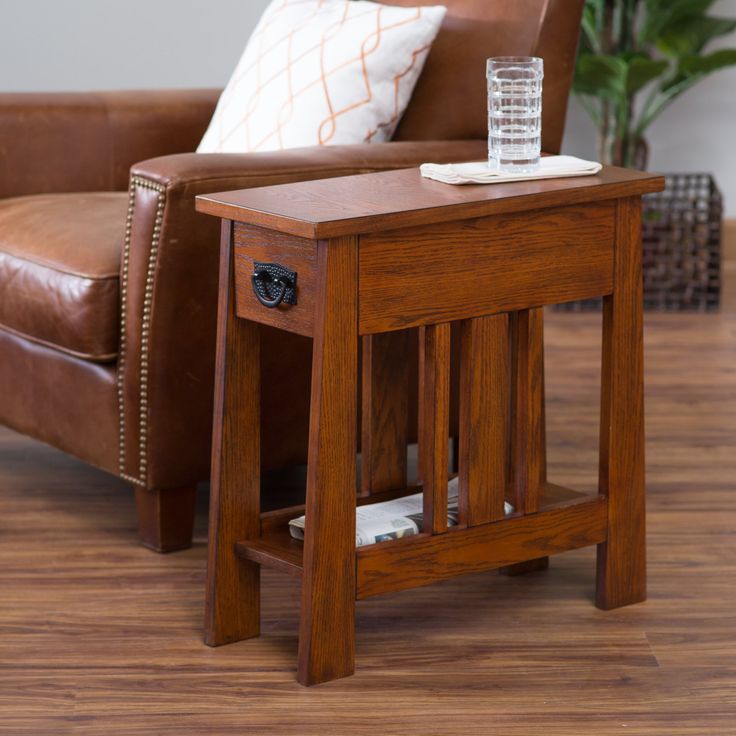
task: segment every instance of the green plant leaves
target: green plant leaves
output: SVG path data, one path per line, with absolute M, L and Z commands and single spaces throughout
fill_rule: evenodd
M 702 16 L 710 7 L 715 0 L 645 0 L 645 7 L 646 11 L 639 35 L 639 42 L 643 44 L 650 43 L 655 44 L 660 37 L 667 32 L 670 27 L 679 23 L 685 19 Z
M 604 136 L 614 135 L 618 147 L 628 156 L 633 149 L 633 143 L 671 102 L 707 75 L 736 64 L 736 49 L 722 49 L 709 54 L 703 52 L 711 41 L 736 31 L 736 19 L 713 17 L 707 15 L 715 0 L 586 0 L 583 14 L 581 42 L 573 89 Z M 638 104 L 638 95 L 648 87 L 648 95 L 642 105 Z
M 683 58 L 680 64 L 680 70 L 687 75 L 705 75 L 727 67 L 736 64 L 736 49 L 723 49 L 705 56 L 698 56 L 694 55 Z
M 574 90 L 579 94 L 585 94 L 616 101 L 625 94 L 628 64 L 622 59 L 614 56 L 586 54 L 579 57 L 574 80 Z
M 574 83 L 574 90 L 579 94 L 585 94 L 607 99 L 614 102 L 621 102 L 627 97 L 635 94 L 649 83 L 663 74 L 671 66 L 667 60 L 655 60 L 642 55 L 623 54 L 619 56 L 584 54 L 579 57 Z
M 736 49 L 724 49 L 705 56 L 689 55 L 681 58 L 676 74 L 661 85 L 661 92 L 670 94 L 674 89 L 679 94 L 707 75 L 719 70 L 736 64 Z
M 676 58 L 686 55 L 699 53 L 711 41 L 720 36 L 726 35 L 736 30 L 736 20 L 709 17 L 705 16 L 683 18 L 682 20 L 669 24 L 663 31 L 657 41 L 657 48 L 666 55 Z
M 670 68 L 670 63 L 666 60 L 656 60 L 641 56 L 634 58 L 629 62 L 626 81 L 626 93 L 630 96 L 635 94 L 651 82 L 658 78 L 666 71 Z
M 598 27 L 597 12 L 597 8 L 589 0 L 584 7 L 581 26 L 582 30 L 581 43 L 585 49 L 598 53 L 600 53 L 601 49 Z

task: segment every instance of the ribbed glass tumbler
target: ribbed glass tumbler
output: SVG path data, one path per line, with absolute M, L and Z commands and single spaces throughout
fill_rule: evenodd
M 534 57 L 495 57 L 487 60 L 488 106 L 488 146 L 489 166 L 504 172 L 535 172 L 539 167 L 541 148 L 541 125 L 543 70 L 543 59 Z

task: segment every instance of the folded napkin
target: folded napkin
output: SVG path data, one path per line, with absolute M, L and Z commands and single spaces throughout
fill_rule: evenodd
M 569 156 L 543 156 L 538 171 L 531 173 L 511 173 L 503 172 L 490 168 L 487 162 L 483 161 L 479 162 L 448 164 L 425 163 L 420 166 L 420 171 L 423 177 L 433 179 L 448 184 L 487 184 L 553 178 L 594 175 L 602 169 L 601 164 Z

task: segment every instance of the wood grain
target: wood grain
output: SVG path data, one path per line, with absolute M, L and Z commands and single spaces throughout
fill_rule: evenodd
M 596 603 L 600 608 L 608 609 L 641 601 L 646 598 L 646 549 L 645 520 L 643 346 L 643 302 L 640 201 L 633 198 L 618 202 L 614 293 L 604 300 L 600 451 L 600 492 L 609 497 L 609 521 L 608 540 L 599 546 Z
M 409 379 L 409 343 L 410 333 L 405 330 L 363 337 L 362 346 L 361 479 L 361 494 L 365 496 L 377 492 L 406 487 L 407 482 L 407 447 L 409 432 L 409 408 L 408 401 Z
M 312 241 L 237 222 L 234 225 L 234 240 L 236 296 L 236 310 L 237 316 L 306 336 L 312 336 L 314 327 L 315 295 L 317 259 L 317 245 Z M 264 307 L 258 300 L 252 288 L 251 277 L 254 271 L 254 261 L 280 264 L 297 273 L 296 305 L 282 304 L 275 308 Z
M 518 312 L 513 323 L 515 334 L 512 344 L 514 349 L 513 365 L 515 373 L 513 377 L 514 389 L 512 394 L 514 403 L 512 412 L 510 484 L 513 490 L 514 506 L 525 513 L 533 513 L 538 509 L 541 485 L 545 479 L 545 458 L 543 419 L 543 310 L 539 307 Z
M 221 243 L 217 348 L 212 457 L 211 500 L 205 612 L 205 643 L 215 646 L 259 635 L 260 622 L 259 567 L 256 563 L 239 560 L 233 547 L 237 540 L 258 536 L 260 524 L 260 401 L 259 333 L 257 324 L 236 318 L 235 311 L 232 224 L 223 220 Z
M 494 216 L 454 223 L 400 229 L 360 237 L 360 331 L 364 334 L 486 315 L 533 306 L 569 301 L 609 293 L 612 285 L 613 263 L 614 203 L 602 202 L 579 206 L 563 206 L 550 211 L 530 211 L 509 216 Z
M 292 538 L 288 530 L 288 521 L 304 514 L 306 510 L 304 505 L 297 505 L 264 513 L 261 517 L 262 532 L 260 537 L 236 542 L 235 549 L 241 557 L 295 576 L 300 577 L 304 566 L 304 544 Z M 545 511 L 556 510 L 560 507 L 591 501 L 591 495 L 546 482 L 541 490 L 540 510 Z M 505 554 L 508 548 L 504 526 L 507 520 L 495 523 L 492 533 L 485 529 L 491 539 L 484 539 L 479 553 L 488 556 L 488 544 L 495 545 L 494 539 L 498 539 L 502 548 L 489 556 L 494 559 Z M 367 503 L 376 503 L 416 494 L 420 489 L 414 486 L 385 492 L 379 492 L 369 497 L 356 497 L 358 507 Z M 547 568 L 546 558 L 533 558 L 516 565 L 504 567 L 501 571 L 507 574 L 519 574 Z M 426 576 L 421 574 L 413 581 L 407 575 L 403 589 L 427 584 Z M 582 531 L 568 525 L 567 534 L 572 537 L 578 537 Z M 472 558 L 470 571 L 475 571 L 478 561 Z M 462 561 L 453 560 L 458 571 L 462 569 Z M 534 542 L 525 542 L 525 548 L 531 549 Z M 458 525 L 452 529 L 457 533 L 462 528 Z M 587 533 L 587 519 L 582 533 Z M 422 533 L 428 536 L 432 531 Z
M 423 519 L 424 531 L 436 534 L 447 530 L 449 428 L 450 384 L 450 324 L 428 325 L 421 332 L 422 345 L 420 351 L 421 393 L 420 400 L 422 407 L 421 433 L 419 440 L 421 451 L 423 494 Z
M 242 221 L 302 237 L 317 239 L 423 225 L 432 225 L 476 217 L 523 212 L 536 209 L 601 201 L 659 191 L 664 188 L 664 179 L 656 175 L 606 166 L 597 176 L 590 176 L 487 185 L 452 186 L 423 178 L 417 168 L 256 188 L 197 196 L 196 210 L 220 217 Z
M 311 685 L 346 676 L 354 672 L 355 644 L 355 517 L 358 377 L 357 310 L 357 245 L 354 238 L 347 237 L 319 243 L 317 301 L 313 355 L 304 552 L 304 569 L 301 595 L 298 666 L 298 681 L 304 685 Z
M 235 542 L 235 549 L 238 556 L 243 559 L 276 569 L 282 572 L 301 578 L 304 566 L 304 542 L 292 538 L 286 526 L 287 520 L 278 531 L 271 530 L 267 535 L 245 541 Z M 290 518 L 294 518 L 302 514 L 296 514 Z
M 357 549 L 357 594 L 359 599 L 439 581 L 456 575 L 493 569 L 528 560 L 601 542 L 606 537 L 606 498 L 599 496 L 577 501 L 531 515 L 508 519 L 467 529 L 451 529 L 445 534 L 432 535 L 424 534 Z
M 390 736 L 424 736 L 428 733 L 477 736 L 620 736 L 726 736 L 736 721 L 736 585 L 736 493 L 736 273 L 726 271 L 725 306 L 716 314 L 649 314 L 645 315 L 646 371 L 649 601 L 605 613 L 591 606 L 596 551 L 592 547 L 556 556 L 549 571 L 518 578 L 504 578 L 491 571 L 362 601 L 357 605 L 359 667 L 355 676 L 305 691 L 294 681 L 300 587 L 293 577 L 266 568 L 262 574 L 262 635 L 246 642 L 213 649 L 201 644 L 201 621 L 206 562 L 207 488 L 200 485 L 193 548 L 170 555 L 157 555 L 135 544 L 136 520 L 132 495 L 126 483 L 38 442 L 0 427 L 0 729 L 12 735 L 253 734 L 264 736 L 376 735 L 376 713 L 403 713 L 406 718 L 382 724 Z M 597 482 L 600 314 L 550 314 L 546 316 L 549 474 L 557 482 L 592 491 Z M 282 486 L 266 485 L 263 506 L 270 509 Z
M 508 318 L 505 314 L 465 321 L 461 327 L 459 458 L 459 523 L 473 526 L 503 518 L 508 444 L 509 345 L 508 336 Z

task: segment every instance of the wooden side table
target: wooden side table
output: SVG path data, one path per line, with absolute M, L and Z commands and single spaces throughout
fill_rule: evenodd
M 523 564 L 574 548 L 598 544 L 596 605 L 606 610 L 645 599 L 645 533 L 640 196 L 663 188 L 661 177 L 607 167 L 598 176 L 486 186 L 454 187 L 423 179 L 415 169 L 253 189 L 198 198 L 198 210 L 223 218 L 205 642 L 215 646 L 259 634 L 259 568 L 263 564 L 302 578 L 298 679 L 304 686 L 350 675 L 355 669 L 354 601 L 471 572 Z M 604 296 L 599 492 L 586 495 L 547 482 L 544 451 L 542 305 Z M 259 322 L 314 338 L 306 506 L 261 514 L 259 506 Z M 425 524 L 421 534 L 355 549 L 355 505 L 417 492 L 406 485 L 405 402 L 388 351 L 401 349 L 403 329 L 419 327 L 420 472 Z M 459 525 L 447 528 L 450 391 L 450 324 L 460 322 Z M 363 488 L 356 496 L 358 341 L 363 339 Z M 305 542 L 289 538 L 287 520 L 306 512 Z M 504 497 L 510 495 L 516 511 L 504 517 Z

